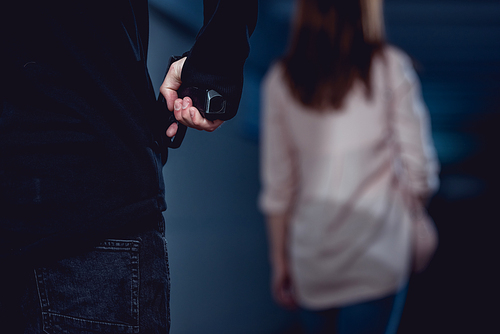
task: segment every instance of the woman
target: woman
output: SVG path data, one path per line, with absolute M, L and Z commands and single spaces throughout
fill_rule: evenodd
M 395 333 L 400 319 L 411 267 L 409 202 L 424 201 L 438 188 L 438 164 L 431 138 L 428 114 L 421 96 L 419 82 L 407 55 L 384 42 L 382 0 L 299 0 L 289 50 L 282 59 L 271 67 L 263 83 L 262 152 L 262 189 L 260 205 L 268 224 L 273 295 L 278 303 L 287 308 L 300 307 L 304 326 L 309 333 Z

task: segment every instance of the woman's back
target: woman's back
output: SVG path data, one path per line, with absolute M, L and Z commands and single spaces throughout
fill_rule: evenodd
M 260 205 L 266 213 L 291 211 L 290 252 L 293 276 L 298 287 L 297 294 L 302 304 L 317 308 L 381 296 L 395 290 L 406 281 L 409 270 L 410 224 L 401 196 L 395 191 L 396 165 L 401 161 L 407 172 L 399 177 L 406 179 L 415 193 L 428 193 L 437 187 L 437 164 L 430 136 L 427 111 L 421 100 L 419 83 L 407 55 L 393 47 L 386 47 L 372 61 L 370 80 L 372 94 L 367 95 L 364 83 L 357 79 L 345 97 L 341 109 L 318 111 L 305 106 L 293 94 L 287 82 L 282 63 L 277 63 L 270 71 L 264 83 L 263 152 L 263 190 Z

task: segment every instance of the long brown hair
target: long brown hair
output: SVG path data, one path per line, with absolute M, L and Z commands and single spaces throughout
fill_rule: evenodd
M 337 109 L 341 108 L 345 97 L 357 78 L 362 80 L 366 88 L 367 95 L 371 96 L 372 88 L 370 84 L 370 71 L 372 60 L 376 53 L 381 50 L 385 42 L 382 14 L 382 0 L 299 0 L 289 49 L 282 60 L 285 68 L 285 75 L 293 94 L 303 104 L 321 110 L 330 107 Z

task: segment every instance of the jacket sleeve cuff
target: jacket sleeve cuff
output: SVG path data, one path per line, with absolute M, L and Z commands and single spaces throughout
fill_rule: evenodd
M 182 76 L 181 78 L 183 87 L 196 87 L 202 90 L 214 90 L 220 94 L 226 100 L 226 109 L 225 113 L 216 116 L 217 119 L 228 120 L 232 118 L 236 115 L 239 105 L 242 93 L 243 85 L 243 65 L 238 68 L 234 68 L 233 73 L 212 73 L 198 66 L 191 56 L 192 52 L 189 51 L 184 54 L 187 58 L 182 71 Z

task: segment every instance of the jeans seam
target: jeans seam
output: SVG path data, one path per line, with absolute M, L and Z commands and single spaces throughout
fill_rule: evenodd
M 110 322 L 93 320 L 70 316 L 60 314 L 53 312 L 48 311 L 46 313 L 48 317 L 56 317 L 69 319 L 79 321 L 90 323 L 99 324 L 109 325 L 119 327 L 124 327 L 128 328 L 132 327 L 134 328 L 138 326 L 136 325 L 129 325 Z
M 45 288 L 45 285 L 43 281 L 43 271 L 40 270 L 38 273 L 36 269 L 34 269 L 34 273 L 35 277 L 37 291 L 40 304 L 40 308 L 42 323 L 42 328 L 43 332 L 49 334 L 48 329 L 47 323 L 50 321 L 48 315 L 44 310 L 50 307 L 47 296 L 47 292 Z
M 139 273 L 140 268 L 139 265 L 139 243 L 136 244 L 137 250 L 132 253 L 131 262 L 132 262 L 131 293 L 131 312 L 133 316 L 137 326 L 139 325 L 139 318 L 140 320 L 139 314 L 140 310 L 139 309 L 139 295 L 140 297 L 139 290 L 140 286 Z

